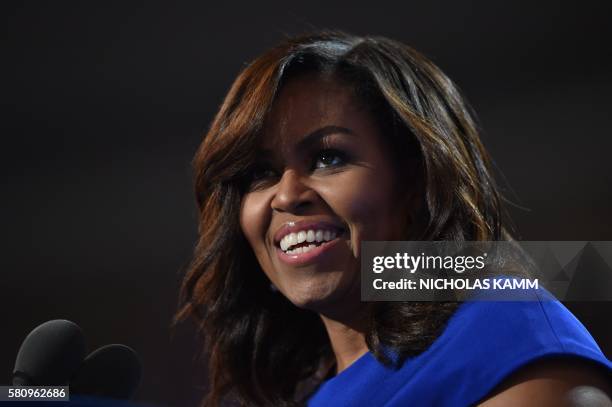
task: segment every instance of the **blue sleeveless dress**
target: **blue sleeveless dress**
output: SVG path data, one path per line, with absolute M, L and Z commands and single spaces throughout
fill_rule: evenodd
M 510 374 L 525 365 L 540 358 L 565 356 L 575 357 L 591 361 L 612 372 L 612 362 L 606 358 L 586 328 L 569 311 L 547 291 L 539 289 L 536 301 L 469 301 L 461 304 L 449 321 L 444 331 L 425 352 L 413 358 L 407 359 L 399 369 L 388 368 L 377 361 L 371 352 L 366 353 L 339 374 L 322 383 L 308 401 L 309 407 L 330 406 L 383 406 L 387 407 L 404 406 L 470 406 L 480 401 Z

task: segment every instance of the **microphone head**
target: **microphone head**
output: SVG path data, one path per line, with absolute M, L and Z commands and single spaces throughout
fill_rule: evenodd
M 137 354 L 130 347 L 119 344 L 111 344 L 99 348 L 86 357 L 81 366 L 70 383 L 70 394 L 77 394 L 118 399 L 131 399 L 139 383 L 141 375 L 141 366 Z
M 69 320 L 51 320 L 40 325 L 30 332 L 23 342 L 18 352 L 13 373 L 13 385 L 45 385 L 54 386 L 65 385 L 77 370 L 84 358 L 86 348 L 83 334 L 79 326 Z

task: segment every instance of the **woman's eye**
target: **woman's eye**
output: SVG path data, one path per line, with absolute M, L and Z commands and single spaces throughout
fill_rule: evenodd
M 272 168 L 264 165 L 258 165 L 248 170 L 243 179 L 243 186 L 248 190 L 259 189 L 278 178 L 276 171 Z
M 340 151 L 332 149 L 326 149 L 317 153 L 315 157 L 314 164 L 314 168 L 317 169 L 339 166 L 345 164 L 347 160 L 346 154 Z
M 256 180 L 264 179 L 273 177 L 277 174 L 271 169 L 267 168 L 259 168 L 261 169 L 256 169 L 252 171 L 251 176 L 251 180 L 255 181 Z

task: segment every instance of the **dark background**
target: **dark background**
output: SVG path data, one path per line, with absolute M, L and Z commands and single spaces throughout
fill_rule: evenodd
M 612 31 L 608 2 L 431 1 L 392 3 L 377 1 L 364 4 L 308 1 L 301 5 L 222 2 L 174 3 L 125 2 L 5 1 L 0 3 L 2 138 L 2 240 L 0 306 L 3 328 L 0 343 L 0 383 L 8 384 L 16 352 L 23 338 L 34 326 L 48 319 L 65 318 L 78 322 L 85 331 L 90 349 L 114 342 L 129 344 L 140 353 L 145 373 L 136 399 L 167 405 L 195 405 L 206 372 L 196 364 L 193 328 L 185 323 L 171 336 L 169 325 L 176 307 L 178 280 L 189 260 L 196 235 L 196 214 L 191 187 L 190 159 L 232 80 L 246 62 L 285 36 L 318 28 L 340 28 L 354 33 L 384 35 L 409 43 L 429 56 L 460 85 L 479 114 L 484 130 L 483 138 L 507 182 L 506 195 L 523 209 L 511 209 L 523 240 L 612 240 L 609 210 L 612 205 L 611 155 Z M 612 356 L 612 329 L 606 322 L 612 303 L 569 304 L 593 334 L 608 357 Z

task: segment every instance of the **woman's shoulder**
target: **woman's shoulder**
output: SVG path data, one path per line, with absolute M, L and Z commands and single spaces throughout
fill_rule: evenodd
M 461 405 L 472 405 L 491 395 L 516 373 L 539 362 L 556 360 L 579 361 L 598 367 L 608 374 L 612 371 L 612 364 L 604 355 L 588 331 L 567 308 L 544 290 L 538 290 L 537 297 L 529 301 L 470 301 L 462 303 L 448 322 L 443 332 L 426 351 L 415 357 L 407 359 L 398 369 L 387 367 L 378 362 L 370 351 L 339 375 L 325 382 L 310 400 L 309 405 L 313 406 L 334 404 L 352 406 L 382 405 L 387 406 L 401 406 L 409 404 L 450 406 Z

